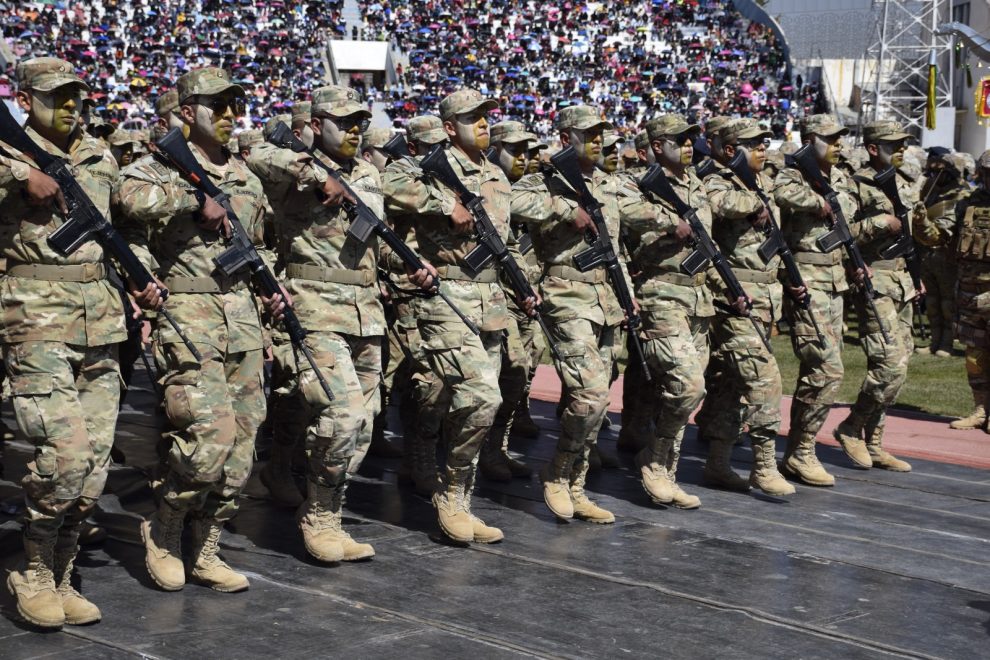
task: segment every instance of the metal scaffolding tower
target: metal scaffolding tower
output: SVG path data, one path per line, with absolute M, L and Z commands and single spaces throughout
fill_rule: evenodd
M 938 25 L 952 20 L 952 0 L 877 0 L 874 4 L 877 21 L 876 37 L 866 51 L 865 59 L 868 65 L 874 64 L 872 83 L 865 91 L 861 114 L 861 123 L 882 119 L 897 120 L 919 135 L 924 127 L 927 97 L 929 61 L 933 51 L 937 65 L 936 92 L 936 108 L 952 106 L 952 36 L 937 34 Z

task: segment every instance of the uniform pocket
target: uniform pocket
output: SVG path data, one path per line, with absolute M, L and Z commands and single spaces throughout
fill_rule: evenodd
M 54 389 L 54 377 L 50 374 L 20 374 L 10 378 L 9 386 L 18 424 L 27 439 L 35 444 L 47 438 L 49 434 L 45 425 L 45 409 Z M 47 411 L 55 415 L 58 411 Z

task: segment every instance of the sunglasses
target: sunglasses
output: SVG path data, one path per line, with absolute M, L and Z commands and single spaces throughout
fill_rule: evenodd
M 189 99 L 188 103 L 193 104 L 201 105 L 210 109 L 214 114 L 221 115 L 229 108 L 235 116 L 239 117 L 244 115 L 246 110 L 246 103 L 244 99 L 237 97 L 209 96 L 194 96 Z
M 748 140 L 739 143 L 739 146 L 751 150 L 764 149 L 769 148 L 771 142 L 770 138 L 763 138 L 761 139 Z
M 688 132 L 680 135 L 670 136 L 664 138 L 665 141 L 669 142 L 681 147 L 694 144 L 694 136 Z
M 370 126 L 370 119 L 361 115 L 352 115 L 344 117 L 336 117 L 332 115 L 324 113 L 313 115 L 320 119 L 332 121 L 341 131 L 348 132 L 357 127 L 362 133 L 368 130 Z

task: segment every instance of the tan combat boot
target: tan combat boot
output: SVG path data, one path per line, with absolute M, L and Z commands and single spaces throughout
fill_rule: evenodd
M 965 430 L 985 428 L 988 420 L 986 405 L 986 400 L 987 396 L 985 392 L 973 392 L 975 407 L 973 412 L 966 417 L 961 418 L 954 421 L 949 424 L 949 429 L 960 430 Z
M 739 492 L 747 492 L 751 489 L 748 480 L 734 472 L 731 466 L 731 457 L 735 441 L 712 438 L 709 442 L 709 454 L 702 475 L 703 482 L 707 485 Z
M 884 469 L 897 472 L 910 472 L 912 468 L 910 464 L 902 460 L 897 458 L 883 449 L 882 440 L 885 425 L 881 424 L 872 429 L 868 429 L 867 447 L 871 458 L 873 467 Z
M 800 481 L 808 485 L 825 487 L 834 486 L 835 478 L 824 469 L 816 455 L 816 445 L 815 438 L 808 434 L 792 433 L 788 440 L 788 448 L 780 465 L 780 472 L 787 477 Z
M 249 589 L 249 582 L 245 576 L 236 572 L 219 557 L 219 544 L 223 523 L 213 518 L 193 517 L 190 522 L 193 552 L 190 570 L 190 579 L 219 592 L 230 593 L 243 591 Z
M 181 590 L 185 583 L 185 574 L 181 554 L 181 535 L 186 512 L 174 508 L 163 500 L 154 514 L 141 524 L 141 533 L 146 551 L 145 561 L 150 576 L 157 585 L 167 591 Z
M 655 452 L 653 447 L 645 447 L 635 456 L 635 463 L 640 472 L 642 485 L 652 500 L 659 504 L 668 504 L 672 502 L 674 497 L 673 488 L 667 474 L 666 464 L 670 446 L 670 441 L 659 441 Z
M 701 501 L 699 497 L 689 494 L 682 490 L 676 480 L 676 476 L 680 453 L 679 447 L 676 443 L 672 443 L 671 449 L 668 453 L 667 468 L 667 478 L 670 483 L 672 492 L 672 499 L 671 503 L 674 507 L 684 509 L 695 509 L 701 507 Z
M 613 513 L 599 506 L 587 497 L 584 488 L 588 467 L 588 462 L 580 457 L 574 461 L 570 478 L 570 493 L 574 518 L 598 524 L 609 524 L 615 522 L 615 517 Z
M 863 421 L 852 410 L 849 416 L 834 429 L 833 436 L 840 444 L 843 450 L 855 465 L 860 468 L 867 469 L 872 468 L 872 462 L 863 437 Z
M 335 489 L 331 505 L 335 526 L 335 531 L 339 537 L 344 551 L 343 561 L 358 561 L 374 557 L 375 553 L 373 546 L 367 543 L 360 543 L 354 540 L 342 526 L 342 507 L 346 487 L 346 483 Z
M 72 625 L 83 625 L 95 623 L 101 620 L 101 613 L 98 607 L 80 594 L 71 584 L 74 561 L 78 551 L 78 540 L 81 529 L 77 526 L 72 528 L 63 527 L 60 531 L 54 554 L 54 572 L 57 583 L 57 592 L 61 601 L 66 623 Z
M 754 460 L 750 476 L 750 484 L 768 495 L 777 496 L 784 496 L 794 494 L 797 489 L 785 480 L 778 470 L 775 452 L 775 444 L 774 439 L 756 438 L 751 436 Z
M 475 473 L 471 472 L 468 480 L 465 486 L 465 499 L 468 511 L 471 518 L 473 537 L 473 541 L 477 543 L 490 544 L 498 542 L 504 539 L 504 535 L 501 529 L 488 525 L 471 511 L 470 506 L 470 500 L 474 485 Z
M 437 511 L 439 525 L 444 534 L 453 540 L 462 543 L 468 543 L 474 540 L 474 525 L 469 507 L 468 484 L 472 477 L 473 465 L 465 468 L 447 468 L 445 472 L 445 483 L 443 487 L 435 492 L 433 496 L 433 504 Z
M 296 515 L 307 552 L 319 561 L 332 563 L 342 561 L 345 554 L 342 540 L 337 532 L 339 521 L 334 515 L 334 489 L 309 481 L 307 483 L 308 496 Z
M 23 540 L 25 555 L 26 567 L 24 571 L 11 571 L 8 576 L 7 583 L 9 591 L 17 599 L 17 610 L 24 619 L 38 627 L 57 629 L 62 627 L 66 621 L 61 599 L 57 593 L 53 570 L 55 538 L 30 539 L 26 535 Z
M 260 470 L 260 480 L 269 491 L 273 502 L 280 506 L 297 508 L 303 503 L 303 498 L 293 478 L 291 470 L 293 446 L 272 443 L 270 461 Z
M 564 452 L 557 450 L 551 462 L 544 467 L 540 474 L 540 478 L 543 483 L 543 496 L 548 507 L 558 518 L 567 519 L 574 518 L 574 509 L 570 494 L 570 475 L 572 467 L 578 456 L 575 452 Z

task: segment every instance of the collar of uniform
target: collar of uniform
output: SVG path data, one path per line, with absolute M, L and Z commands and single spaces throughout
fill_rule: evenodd
M 490 164 L 484 156 L 481 165 L 479 165 L 470 160 L 465 153 L 455 147 L 452 147 L 447 150 L 448 158 L 456 162 L 456 166 L 464 175 L 470 176 L 481 172 L 485 180 L 498 179 L 497 172 L 500 171 L 497 166 Z
M 349 175 L 354 171 L 355 167 L 358 163 L 357 159 L 351 159 L 343 166 L 337 162 L 326 153 L 319 149 L 315 149 L 313 153 L 318 160 L 333 169 Z
M 50 154 L 66 160 L 71 160 L 70 156 L 64 152 L 58 147 L 43 137 L 38 133 L 29 125 L 25 125 L 25 131 L 31 139 L 43 149 Z
M 221 168 L 215 165 L 206 158 L 198 148 L 190 148 L 194 156 L 211 178 L 221 181 L 227 180 L 239 183 L 243 183 L 247 181 L 245 174 L 237 160 L 232 158 L 228 150 L 224 152 L 228 155 L 226 168 Z

